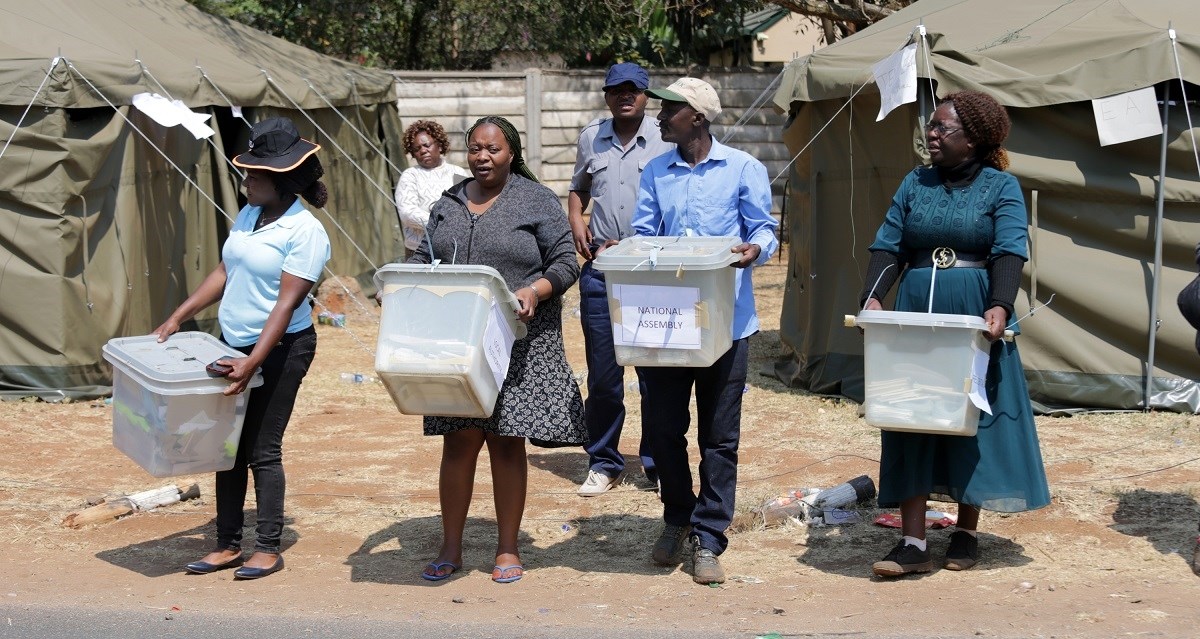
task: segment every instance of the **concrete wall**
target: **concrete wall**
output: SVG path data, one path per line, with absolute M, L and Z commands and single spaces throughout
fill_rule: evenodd
M 510 119 L 522 134 L 527 162 L 542 181 L 565 200 L 574 163 L 578 132 L 591 120 L 608 114 L 602 95 L 603 71 L 530 69 L 523 72 L 397 72 L 399 114 L 405 126 L 418 119 L 432 119 L 444 125 L 452 146 L 447 160 L 465 167 L 464 133 L 480 116 L 500 115 Z M 777 86 L 780 70 L 713 70 L 699 75 L 717 88 L 724 109 L 713 128 L 714 136 L 730 145 L 748 152 L 764 163 L 772 180 L 784 170 L 791 158 L 781 138 L 785 115 L 776 112 L 769 102 Z M 651 86 L 665 87 L 684 72 L 651 72 Z M 776 214 L 781 208 L 785 175 L 773 184 Z M 658 100 L 651 100 L 646 112 L 652 116 L 658 113 Z M 733 127 L 756 104 L 763 105 L 751 112 L 742 125 Z

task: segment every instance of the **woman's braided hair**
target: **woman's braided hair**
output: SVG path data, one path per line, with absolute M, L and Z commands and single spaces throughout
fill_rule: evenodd
M 514 125 L 504 117 L 498 116 L 485 116 L 476 121 L 466 132 L 468 142 L 474 130 L 485 124 L 491 124 L 499 128 L 509 145 L 513 155 L 510 171 L 535 182 L 540 181 L 527 166 L 523 157 L 520 136 Z
M 979 92 L 966 91 L 949 94 L 940 103 L 952 103 L 963 130 L 969 140 L 975 144 L 977 154 L 981 162 L 1004 171 L 1009 165 L 1008 155 L 1003 145 L 1010 131 L 1011 123 L 1005 108 L 989 95 Z
M 406 129 L 403 136 L 403 144 L 406 151 L 411 154 L 416 154 L 415 140 L 418 134 L 424 133 L 430 136 L 435 143 L 439 145 L 443 154 L 450 150 L 450 145 L 448 137 L 443 127 L 437 122 L 430 120 L 417 120 Z
M 328 200 L 327 186 L 319 179 L 324 175 L 323 167 L 315 154 L 309 156 L 299 165 L 290 171 L 279 173 L 273 173 L 271 177 L 278 192 L 289 194 L 297 194 L 318 208 L 324 207 Z

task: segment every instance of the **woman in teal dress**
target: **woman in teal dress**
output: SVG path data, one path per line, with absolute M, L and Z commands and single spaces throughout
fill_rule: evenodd
M 1042 508 L 1050 500 L 1028 392 L 1016 344 L 999 339 L 1010 324 L 1015 329 L 1013 307 L 1027 255 L 1027 228 L 1025 202 L 1016 178 L 1005 172 L 1009 159 L 1002 145 L 1011 127 L 1005 108 L 984 93 L 962 92 L 947 96 L 934 112 L 925 131 L 931 166 L 917 168 L 903 179 L 871 248 L 871 258 L 861 299 L 864 310 L 881 310 L 881 300 L 899 277 L 896 311 L 927 312 L 934 257 L 953 249 L 953 264 L 938 268 L 931 312 L 984 317 L 992 347 L 985 386 L 992 414 L 980 413 L 978 434 L 973 437 L 882 431 L 879 504 L 884 507 L 901 506 L 904 539 L 882 560 L 873 565 L 874 574 L 889 577 L 932 570 L 933 562 L 925 542 L 925 513 L 930 495 L 959 504 L 957 528 L 951 535 L 944 566 L 952 570 L 967 570 L 978 561 L 977 529 L 981 509 L 1003 512 L 1017 512 Z

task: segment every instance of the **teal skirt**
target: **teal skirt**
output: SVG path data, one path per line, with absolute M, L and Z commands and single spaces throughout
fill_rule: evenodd
M 978 432 L 974 437 L 881 431 L 882 446 L 878 502 L 881 507 L 894 507 L 907 498 L 924 495 L 1000 512 L 1019 512 L 1040 508 L 1051 502 L 1033 415 L 1021 362 L 1015 343 L 998 340 L 992 344 L 985 388 L 993 414 L 980 413 Z M 982 316 L 990 296 L 987 269 L 957 268 L 938 271 L 933 300 L 933 313 Z M 896 299 L 896 311 L 928 312 L 931 267 L 906 270 L 902 277 Z

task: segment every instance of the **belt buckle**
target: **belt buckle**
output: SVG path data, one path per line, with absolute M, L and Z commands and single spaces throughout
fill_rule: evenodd
M 933 250 L 931 255 L 933 266 L 940 269 L 945 269 L 953 267 L 957 261 L 957 257 L 955 252 L 952 248 L 946 247 L 938 247 Z

